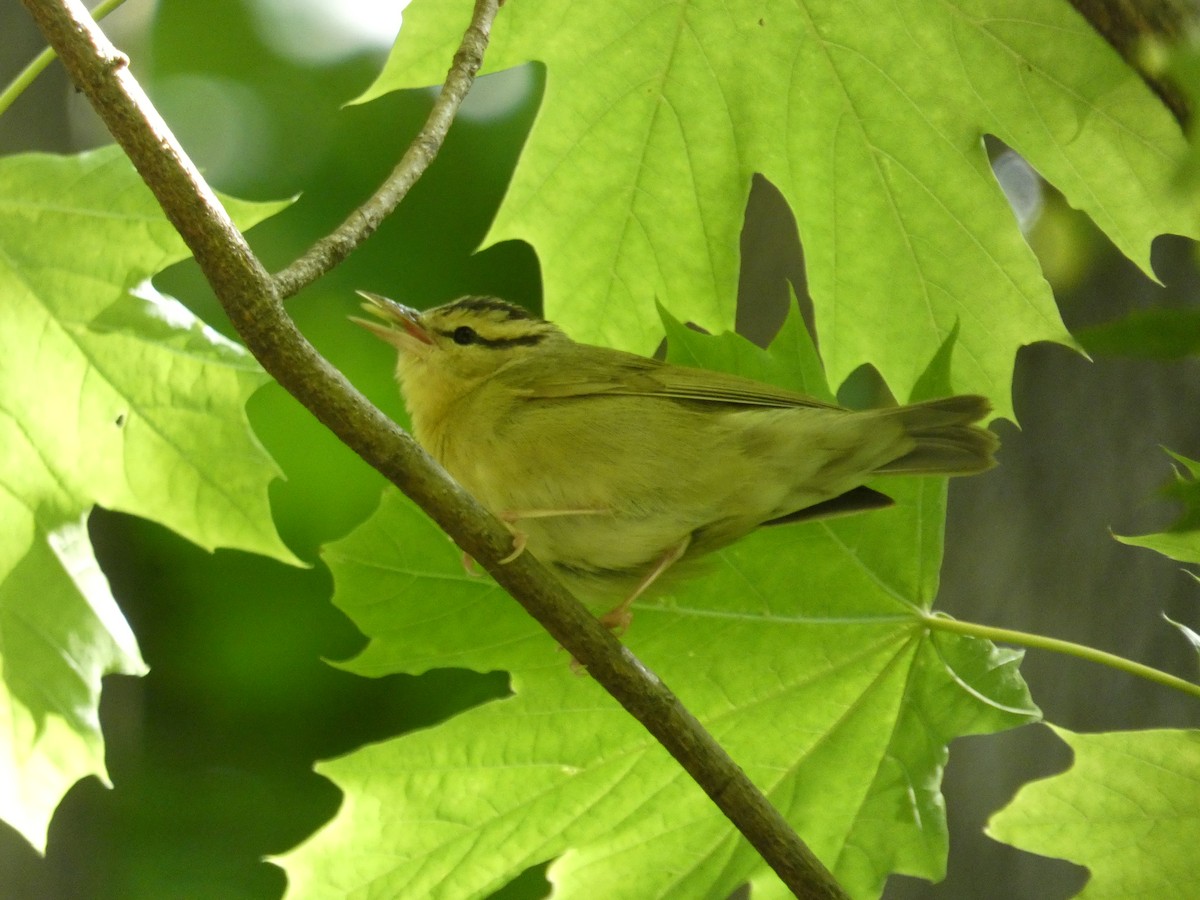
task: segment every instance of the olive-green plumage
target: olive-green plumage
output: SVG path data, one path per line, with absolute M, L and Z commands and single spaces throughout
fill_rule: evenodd
M 881 474 L 964 475 L 990 469 L 997 444 L 994 434 L 975 425 L 991 408 L 984 397 L 964 396 L 866 411 L 851 411 L 786 390 L 727 374 L 669 364 L 619 351 L 575 342 L 557 327 L 501 300 L 471 296 L 422 313 L 364 292 L 376 321 L 356 320 L 400 350 L 396 371 L 418 441 L 469 491 L 513 529 L 518 549 L 528 548 L 583 599 L 625 600 L 603 618 L 610 626 L 625 627 L 631 602 L 670 565 L 723 547 L 763 525 L 851 513 L 890 505 L 890 499 L 862 483 Z

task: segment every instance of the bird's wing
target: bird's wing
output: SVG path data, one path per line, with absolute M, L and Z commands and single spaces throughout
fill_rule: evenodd
M 795 407 L 838 408 L 806 395 L 734 375 L 702 369 L 671 364 L 612 349 L 576 344 L 570 346 L 569 352 L 546 354 L 501 370 L 497 377 L 520 395 L 533 399 L 556 399 L 594 395 L 659 397 L 671 399 L 760 407 Z

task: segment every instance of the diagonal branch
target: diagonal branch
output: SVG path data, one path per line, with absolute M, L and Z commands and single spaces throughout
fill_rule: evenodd
M 451 479 L 405 432 L 381 413 L 310 345 L 284 310 L 280 295 L 309 276 L 300 272 L 281 286 L 268 274 L 127 69 L 127 61 L 107 39 L 78 0 L 22 0 L 43 33 L 137 169 L 190 249 L 246 346 L 272 376 L 361 457 L 410 497 L 497 580 L 578 662 L 675 757 L 799 898 L 844 898 L 840 886 L 757 788 L 668 688 L 559 584 L 530 553 L 507 565 L 497 563 L 511 547 L 511 534 Z M 466 66 L 473 73 L 500 0 L 476 0 L 474 15 L 457 60 L 476 54 Z M 337 263 L 336 249 L 318 252 L 314 272 Z M 350 243 L 331 242 L 338 247 L 353 246 L 352 227 L 342 226 Z

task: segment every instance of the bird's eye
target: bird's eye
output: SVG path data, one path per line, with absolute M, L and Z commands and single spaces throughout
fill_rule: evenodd
M 473 343 L 477 340 L 477 335 L 474 329 L 468 326 L 460 326 L 452 332 L 452 338 L 456 344 L 463 345 L 468 345 Z

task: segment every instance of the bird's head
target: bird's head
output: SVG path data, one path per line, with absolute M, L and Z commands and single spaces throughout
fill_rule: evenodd
M 486 296 L 467 296 L 430 310 L 418 311 L 377 294 L 358 291 L 367 302 L 362 306 L 374 319 L 351 318 L 399 351 L 396 372 L 411 413 L 424 401 L 446 402 L 473 389 L 500 369 L 535 355 L 549 346 L 570 340 L 558 327 L 505 300 Z

